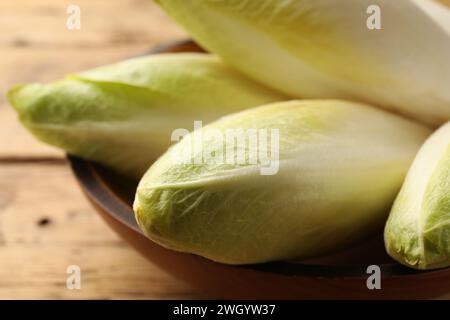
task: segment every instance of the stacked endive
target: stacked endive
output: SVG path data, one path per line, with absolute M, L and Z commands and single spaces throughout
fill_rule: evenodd
M 242 264 L 316 257 L 351 246 L 385 230 L 386 251 L 397 261 L 412 268 L 429 269 L 450 266 L 450 122 L 450 78 L 450 11 L 432 0 L 286 0 L 157 0 L 159 4 L 201 44 L 214 54 L 185 53 L 152 55 L 69 75 L 65 79 L 49 84 L 30 84 L 15 86 L 7 94 L 23 125 L 39 139 L 83 158 L 97 162 L 139 182 L 134 203 L 136 220 L 143 232 L 154 241 L 170 249 L 197 254 L 221 263 Z M 368 18 L 382 20 L 373 29 Z

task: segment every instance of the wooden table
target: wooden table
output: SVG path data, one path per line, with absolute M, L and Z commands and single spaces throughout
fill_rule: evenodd
M 81 7 L 81 30 L 70 30 L 66 29 L 67 7 L 70 2 L 55 0 L 1 0 L 0 5 L 0 236 L 0 299 L 12 298 L 65 299 L 93 298 L 98 299 L 130 298 L 169 299 L 206 297 L 148 262 L 125 243 L 99 218 L 82 194 L 65 160 L 62 152 L 38 142 L 19 125 L 14 113 L 5 99 L 4 92 L 15 83 L 37 81 L 51 81 L 62 77 L 67 73 L 119 60 L 142 52 L 157 44 L 186 37 L 185 33 L 167 18 L 161 10 L 150 0 L 125 0 L 119 1 L 97 0 L 80 0 L 72 1 Z M 78 265 L 81 269 L 81 290 L 67 290 L 66 285 L 66 270 L 69 265 Z
M 62 152 L 38 142 L 27 133 L 19 124 L 3 93 L 14 84 L 23 82 L 56 80 L 68 73 L 116 61 L 142 52 L 157 44 L 188 37 L 183 31 L 168 19 L 160 9 L 149 0 L 78 0 L 72 1 L 81 7 L 81 30 L 67 30 L 66 25 L 68 2 L 57 0 L 1 0 L 0 5 L 0 226 L 0 299 L 41 299 L 71 299 L 90 298 L 99 299 L 130 298 L 168 299 L 187 298 L 207 298 L 206 294 L 198 292 L 147 262 L 107 227 L 84 198 L 69 169 Z M 81 269 L 81 290 L 67 290 L 66 285 L 66 270 L 69 265 L 78 265 Z

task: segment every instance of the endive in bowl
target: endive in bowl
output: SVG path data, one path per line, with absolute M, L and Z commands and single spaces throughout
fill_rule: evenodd
M 161 7 L 181 25 L 205 48 L 219 55 L 227 62 L 257 81 L 294 97 L 307 98 L 341 98 L 367 102 L 373 105 L 389 109 L 433 126 L 437 126 L 450 120 L 450 8 L 431 0 L 244 0 L 157 0 Z M 379 19 L 378 26 L 372 27 L 372 19 Z
M 112 228 L 149 260 L 168 272 L 198 288 L 210 293 L 213 297 L 238 298 L 288 298 L 292 299 L 331 298 L 374 299 L 437 298 L 449 293 L 446 284 L 450 283 L 450 271 L 446 269 L 421 272 L 405 267 L 397 263 L 386 254 L 382 238 L 377 236 L 362 242 L 358 245 L 342 251 L 319 258 L 300 261 L 285 261 L 243 266 L 234 266 L 217 263 L 194 254 L 179 252 L 168 249 L 149 239 L 136 224 L 132 207 L 137 184 L 137 180 L 131 180 L 103 166 L 69 155 L 69 160 L 76 177 L 83 190 L 98 212 Z M 195 43 L 188 41 L 166 47 L 162 50 L 176 51 L 202 51 Z M 370 266 L 380 267 L 381 290 L 369 290 L 371 271 Z
M 450 266 L 450 122 L 443 126 L 432 135 L 420 149 L 408 173 L 405 181 L 391 211 L 385 230 L 385 242 L 388 253 L 399 262 L 413 268 L 424 269 L 442 268 Z
M 288 99 L 283 95 L 259 85 L 223 63 L 218 57 L 204 53 L 197 53 L 163 54 L 138 57 L 110 65 L 68 75 L 65 79 L 46 84 L 36 83 L 18 85 L 8 91 L 8 98 L 16 111 L 22 124 L 37 138 L 51 145 L 57 146 L 72 154 L 101 163 L 129 177 L 139 179 L 154 160 L 171 145 L 171 132 L 178 128 L 190 126 L 196 118 L 208 122 L 226 114 L 267 103 Z
M 364 104 L 340 100 L 293 100 L 285 102 L 278 102 L 228 115 L 193 132 L 174 145 L 154 163 L 140 181 L 134 205 L 137 221 L 145 233 L 153 240 L 172 249 L 194 253 L 222 263 L 244 264 L 315 257 L 347 247 L 382 230 L 390 207 L 417 151 L 432 131 L 426 127 Z

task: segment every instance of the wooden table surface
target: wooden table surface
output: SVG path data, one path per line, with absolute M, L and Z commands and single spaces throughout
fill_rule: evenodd
M 207 294 L 199 292 L 169 275 L 148 262 L 125 243 L 100 219 L 82 194 L 61 151 L 37 142 L 19 125 L 15 115 L 6 100 L 4 93 L 12 85 L 23 82 L 56 80 L 68 73 L 112 62 L 141 53 L 155 45 L 188 37 L 185 33 L 165 16 L 163 12 L 150 0 L 77 0 L 72 2 L 81 7 L 81 30 L 70 30 L 66 29 L 67 7 L 71 2 L 56 0 L 1 0 L 0 5 L 0 224 L 0 299 L 43 299 L 60 298 L 69 299 L 92 298 L 96 299 L 135 298 L 159 299 L 208 298 Z M 81 290 L 67 290 L 66 285 L 66 270 L 69 265 L 78 265 L 81 269 Z
M 62 77 L 67 73 L 108 63 L 141 53 L 155 45 L 169 41 L 186 38 L 186 34 L 165 16 L 163 12 L 150 0 L 79 0 L 71 2 L 56 0 L 1 0 L 0 5 L 0 224 L 0 299 L 62 298 L 67 299 L 92 298 L 99 299 L 130 298 L 167 299 L 190 298 L 207 298 L 206 294 L 201 293 L 167 274 L 143 258 L 116 235 L 98 216 L 82 194 L 65 160 L 63 152 L 38 142 L 19 125 L 15 115 L 5 98 L 4 92 L 15 83 L 37 81 L 51 81 Z M 70 30 L 66 29 L 67 9 L 69 3 L 76 3 L 81 9 L 81 30 Z M 81 269 L 81 290 L 68 290 L 66 286 L 66 270 L 69 265 L 78 265 Z

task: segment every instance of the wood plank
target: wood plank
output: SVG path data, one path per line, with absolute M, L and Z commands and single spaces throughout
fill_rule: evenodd
M 62 158 L 62 152 L 37 141 L 20 126 L 4 95 L 8 88 L 18 83 L 54 81 L 69 73 L 111 63 L 143 53 L 155 45 L 188 37 L 186 33 L 169 19 L 152 1 L 144 1 L 129 0 L 112 2 L 107 0 L 80 0 L 76 3 L 81 7 L 82 30 L 68 30 L 65 25 L 67 3 L 55 0 L 23 1 L 2 0 L 0 4 L 0 21 L 2 21 L 2 31 L 0 35 L 0 69 L 3 73 L 0 82 L 0 159 L 45 158 Z
M 0 164 L 0 299 L 79 298 L 111 299 L 122 298 L 184 298 L 189 299 L 202 297 L 200 293 L 174 278 L 147 261 L 132 249 L 107 226 L 94 211 L 82 194 L 66 163 L 61 161 L 13 164 Z M 66 285 L 66 270 L 69 265 L 78 265 L 81 269 L 82 290 L 67 290 Z
M 9 247 L 0 249 L 0 259 L 2 259 L 2 268 L 0 268 L 0 299 L 194 299 L 202 297 L 186 285 L 179 282 L 159 269 L 149 264 L 141 257 L 128 248 L 119 246 L 108 248 L 101 246 L 82 249 L 78 246 L 72 246 L 68 245 L 63 248 L 53 247 Z M 69 265 L 79 265 L 81 272 L 81 290 L 69 290 L 66 285 L 67 274 L 66 270 Z
M 165 14 L 153 1 L 143 0 L 124 0 L 120 1 L 100 0 L 77 0 L 74 4 L 79 6 L 81 13 L 81 30 L 69 30 L 66 26 L 68 15 L 65 11 L 71 2 L 52 0 L 24 1 L 10 0 L 1 0 L 0 5 L 0 21 L 2 21 L 2 31 L 0 35 L 0 46 L 16 46 L 25 48 L 36 47 L 50 47 L 58 49 L 65 47 L 101 48 L 107 46 L 119 46 L 139 43 L 148 45 L 164 41 L 174 36 L 185 37 L 185 32 L 168 18 Z

